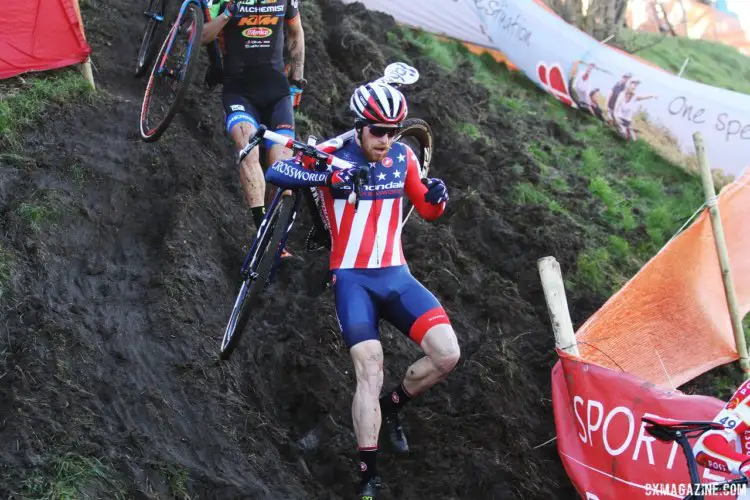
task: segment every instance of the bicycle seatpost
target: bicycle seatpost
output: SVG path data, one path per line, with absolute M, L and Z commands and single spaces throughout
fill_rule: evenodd
M 693 492 L 700 491 L 700 486 L 701 482 L 696 461 L 693 452 L 692 448 L 689 442 L 688 437 L 685 433 L 681 433 L 681 434 L 677 441 L 681 447 L 686 458 Z M 682 500 L 704 500 L 704 496 L 701 494 L 690 494 Z

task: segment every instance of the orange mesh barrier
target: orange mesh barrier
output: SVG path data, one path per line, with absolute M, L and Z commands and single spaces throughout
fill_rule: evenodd
M 679 386 L 712 368 L 738 359 L 709 214 L 707 208 L 689 228 L 673 240 L 599 310 L 582 325 L 576 334 L 581 356 L 588 362 L 613 369 L 620 369 L 661 386 Z M 750 171 L 746 171 L 742 177 L 724 188 L 719 195 L 719 205 L 739 307 L 743 316 L 750 310 Z

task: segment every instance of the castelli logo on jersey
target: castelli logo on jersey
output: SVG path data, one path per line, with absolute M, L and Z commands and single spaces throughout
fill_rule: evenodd
M 394 403 L 399 403 L 399 399 L 400 399 L 397 393 L 394 391 L 392 394 L 391 398 Z
M 387 157 L 382 160 L 382 165 L 387 168 L 391 167 L 393 164 L 393 160 L 389 157 Z
M 732 409 L 736 408 L 740 401 L 739 398 L 734 398 L 728 403 L 727 408 L 728 409 Z
M 243 36 L 249 38 L 265 38 L 271 35 L 273 32 L 270 28 L 260 27 L 254 27 L 246 29 L 242 32 Z

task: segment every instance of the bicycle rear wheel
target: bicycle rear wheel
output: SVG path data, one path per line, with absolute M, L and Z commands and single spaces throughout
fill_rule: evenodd
M 144 96 L 139 123 L 141 138 L 146 142 L 156 141 L 167 129 L 183 100 L 193 76 L 197 65 L 198 48 L 202 37 L 204 18 L 197 4 L 190 2 L 176 21 L 163 43 L 151 72 Z M 183 42 L 184 35 L 188 39 Z
M 255 250 L 254 262 L 244 278 L 225 329 L 220 350 L 220 359 L 227 360 L 238 346 L 250 317 L 254 303 L 262 293 L 273 268 L 278 259 L 282 249 L 281 242 L 285 237 L 294 215 L 295 200 L 298 193 L 292 196 L 282 196 L 279 201 L 266 216 L 267 226 L 259 236 L 259 240 Z
M 156 34 L 160 31 L 159 27 L 164 23 L 165 7 L 166 0 L 149 0 L 149 4 L 145 14 L 148 19 L 137 56 L 135 72 L 135 77 L 141 77 L 146 71 L 153 61 L 157 44 L 156 45 L 157 38 Z
M 428 175 L 430 168 L 434 143 L 432 132 L 428 123 L 421 119 L 415 118 L 411 118 L 404 121 L 401 132 L 397 135 L 395 140 L 405 144 L 410 147 L 419 160 L 420 168 L 420 177 L 424 179 Z M 409 201 L 408 197 L 404 197 L 403 202 L 404 206 L 402 214 L 403 222 L 407 221 L 414 209 L 413 204 Z

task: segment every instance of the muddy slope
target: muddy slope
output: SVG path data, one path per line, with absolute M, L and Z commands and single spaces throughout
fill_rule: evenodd
M 318 293 L 326 256 L 300 253 L 304 260 L 287 264 L 240 349 L 229 363 L 216 362 L 218 344 L 238 283 L 238 272 L 252 229 L 223 127 L 218 91 L 193 88 L 185 110 L 158 144 L 142 144 L 135 132 L 144 81 L 134 80 L 131 69 L 142 28 L 138 7 L 125 0 L 97 0 L 83 8 L 101 92 L 92 104 L 48 110 L 44 124 L 26 133 L 24 149 L 0 164 L 0 243 L 14 264 L 9 290 L 0 300 L 6 314 L 0 332 L 0 497 L 34 497 L 65 463 L 97 464 L 102 473 L 81 479 L 83 491 L 97 498 L 352 498 L 356 456 L 349 409 L 354 380 L 348 355 L 339 336 L 330 292 Z M 421 56 L 414 46 L 389 47 L 386 34 L 394 28 L 393 19 L 333 0 L 306 0 L 302 5 L 307 37 L 309 91 L 305 94 L 299 135 L 340 133 L 349 123 L 345 112 L 350 90 L 405 52 L 423 77 L 408 93 L 412 114 L 432 123 L 438 142 L 433 168 L 448 184 L 452 199 L 445 217 L 432 225 L 413 217 L 404 233 L 404 250 L 413 273 L 440 297 L 459 335 L 463 358 L 453 375 L 404 411 L 414 455 L 401 461 L 384 454 L 380 468 L 388 487 L 381 498 L 571 498 L 574 494 L 552 445 L 535 448 L 555 435 L 548 382 L 555 355 L 536 267 L 537 258 L 554 254 L 568 270 L 585 243 L 581 230 L 564 217 L 514 205 L 510 193 L 517 182 L 538 180 L 539 168 L 521 145 L 534 136 L 570 142 L 561 128 L 543 121 L 515 124 L 509 115 L 487 116 L 485 91 Z M 420 353 L 391 327 L 383 326 L 387 386 L 393 385 Z M 451 120 L 475 123 L 496 140 L 495 147 L 454 135 Z M 571 177 L 567 206 L 597 214 L 582 180 Z M 575 323 L 581 323 L 602 301 L 578 291 L 571 299 Z M 307 225 L 303 216 L 291 244 L 299 249 Z

